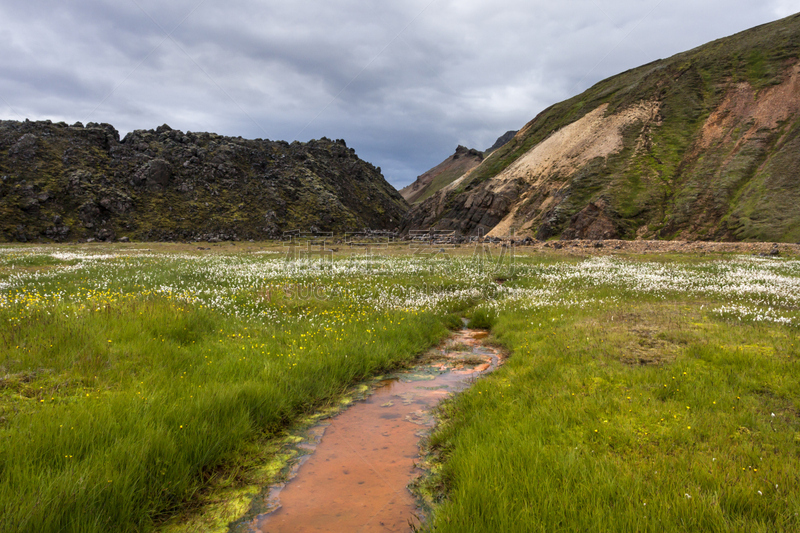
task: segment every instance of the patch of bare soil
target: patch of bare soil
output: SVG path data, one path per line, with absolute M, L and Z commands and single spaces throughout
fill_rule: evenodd
M 702 327 L 697 324 L 702 321 L 701 312 L 696 304 L 661 304 L 641 304 L 631 309 L 610 311 L 592 320 L 589 325 L 593 336 L 601 341 L 622 363 L 637 366 L 657 366 L 674 362 L 680 355 L 687 344 L 700 341 L 705 335 Z
M 674 361 L 678 353 L 678 346 L 659 337 L 662 332 L 660 328 L 645 324 L 640 324 L 628 329 L 629 334 L 633 337 L 622 354 L 621 361 L 624 363 L 634 365 L 659 365 L 666 362 Z
M 739 127 L 747 127 L 736 143 L 737 148 L 745 143 L 761 129 L 774 130 L 783 122 L 800 112 L 800 64 L 795 64 L 787 69 L 784 75 L 784 80 L 781 84 L 764 89 L 757 94 L 749 83 L 745 82 L 734 84 L 718 107 L 708 118 L 701 131 L 701 137 L 696 147 L 696 152 L 700 153 L 721 142 L 724 144 L 731 141 L 732 134 Z

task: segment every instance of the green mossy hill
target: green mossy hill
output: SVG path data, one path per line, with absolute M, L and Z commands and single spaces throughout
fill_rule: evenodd
M 795 15 L 617 75 L 601 82 L 580 95 L 546 109 L 456 185 L 445 189 L 413 208 L 404 218 L 403 230 L 432 227 L 454 229 L 464 234 L 492 231 L 495 235 L 526 234 L 540 238 L 652 238 L 675 239 L 800 241 L 800 101 L 800 15 Z M 588 141 L 585 151 L 575 148 Z
M 209 133 L 184 133 L 165 125 L 153 130 L 136 130 L 120 140 L 118 132 L 109 124 L 68 125 L 64 123 L 0 121 L 0 240 L 11 241 L 51 240 L 62 241 L 85 239 L 112 240 L 124 237 L 145 240 L 205 239 L 210 240 L 261 239 L 275 237 L 288 230 L 337 231 L 396 228 L 409 206 L 374 166 L 358 158 L 343 140 L 313 140 L 307 143 L 232 138 Z

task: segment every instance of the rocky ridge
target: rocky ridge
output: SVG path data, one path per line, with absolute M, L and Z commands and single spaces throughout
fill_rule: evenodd
M 506 144 L 511 141 L 517 133 L 517 130 L 510 130 L 498 138 L 492 146 L 485 150 L 484 154 L 488 155 Z
M 409 206 L 374 166 L 358 158 L 343 140 L 320 139 L 303 143 L 227 137 L 209 133 L 180 132 L 164 125 L 154 130 L 135 130 L 120 140 L 119 133 L 109 124 L 96 124 L 0 121 L 0 240 L 13 241 L 113 239 L 124 238 L 147 240 L 226 240 L 275 238 L 288 230 L 345 232 L 366 229 L 395 229 Z

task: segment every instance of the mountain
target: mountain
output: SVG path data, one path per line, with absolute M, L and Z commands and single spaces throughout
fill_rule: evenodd
M 87 239 L 110 240 L 123 237 L 146 240 L 267 238 L 280 236 L 286 230 L 352 231 L 366 228 L 395 229 L 409 206 L 374 166 L 358 158 L 343 140 L 332 141 L 325 138 L 304 143 L 234 138 L 208 133 L 180 132 L 165 125 L 153 130 L 136 130 L 120 140 L 118 132 L 109 124 L 68 125 L 64 123 L 0 121 L 0 240 L 68 240 Z
M 410 204 L 418 203 L 426 199 L 439 190 L 457 179 L 480 164 L 484 158 L 482 152 L 459 145 L 454 154 L 435 167 L 421 175 L 410 185 L 399 191 L 403 198 Z
M 428 198 L 438 191 L 464 175 L 476 167 L 483 161 L 484 157 L 511 140 L 517 132 L 513 131 L 508 131 L 496 140 L 493 146 L 486 151 L 482 152 L 459 145 L 454 154 L 446 159 L 441 163 L 418 177 L 415 182 L 399 191 L 405 200 L 411 204 L 417 204 Z
M 402 230 L 435 227 L 472 235 L 484 230 L 492 235 L 525 234 L 543 238 L 639 238 L 794 241 L 800 238 L 800 15 L 795 15 L 614 76 L 593 86 L 584 93 L 546 109 L 519 131 L 512 140 L 484 159 L 481 164 L 412 208 L 404 219 Z

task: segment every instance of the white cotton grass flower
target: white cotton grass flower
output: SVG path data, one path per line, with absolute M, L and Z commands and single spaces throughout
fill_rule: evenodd
M 791 318 L 782 316 L 771 308 L 761 309 L 748 307 L 743 305 L 735 305 L 731 306 L 724 306 L 714 309 L 713 312 L 721 316 L 732 316 L 736 318 L 740 321 L 744 319 L 756 322 L 770 322 L 787 325 L 791 325 L 795 322 Z
M 233 316 L 257 318 L 278 322 L 295 319 L 270 296 L 298 287 L 292 294 L 292 298 L 338 298 L 362 309 L 383 310 L 437 311 L 464 302 L 496 311 L 546 308 L 550 307 L 577 308 L 620 301 L 616 296 L 594 299 L 581 296 L 582 289 L 603 286 L 634 294 L 646 294 L 661 298 L 682 294 L 725 298 L 729 303 L 710 312 L 735 319 L 796 325 L 800 300 L 800 261 L 779 261 L 740 257 L 692 265 L 671 265 L 597 256 L 575 264 L 514 264 L 513 271 L 517 283 L 495 284 L 493 270 L 471 257 L 433 257 L 367 254 L 331 261 L 300 257 L 288 261 L 286 252 L 229 255 L 161 254 L 145 250 L 124 250 L 104 253 L 53 247 L 14 247 L 0 249 L 0 263 L 21 255 L 43 255 L 69 263 L 45 270 L 15 271 L 0 282 L 0 308 L 16 305 L 46 307 L 62 302 L 84 303 L 97 291 L 111 292 L 119 296 L 160 295 L 208 307 Z M 71 272 L 84 278 L 83 291 L 52 289 L 54 281 Z M 311 305 L 302 320 L 324 320 Z M 413 280 L 398 283 L 397 279 Z

